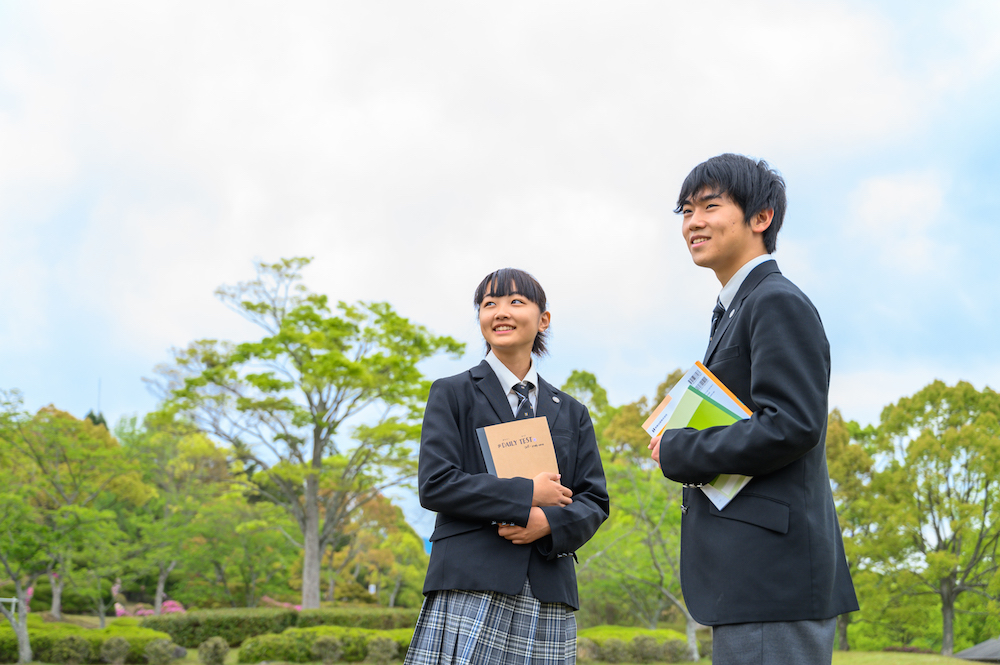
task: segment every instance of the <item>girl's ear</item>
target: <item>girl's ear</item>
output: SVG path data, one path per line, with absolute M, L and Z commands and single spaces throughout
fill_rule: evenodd
M 539 332 L 543 332 L 549 327 L 551 318 L 551 314 L 549 311 L 545 311 L 540 315 L 540 319 L 538 328 Z

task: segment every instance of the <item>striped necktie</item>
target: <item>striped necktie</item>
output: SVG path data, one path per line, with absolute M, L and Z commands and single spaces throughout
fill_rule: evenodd
M 518 405 L 514 419 L 522 419 L 535 417 L 529 398 L 529 392 L 534 386 L 529 382 L 522 382 L 513 386 L 512 390 L 518 395 L 519 399 Z

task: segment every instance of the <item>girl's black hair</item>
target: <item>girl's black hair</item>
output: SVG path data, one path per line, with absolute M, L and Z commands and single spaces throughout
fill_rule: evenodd
M 514 294 L 519 294 L 539 307 L 540 312 L 546 312 L 546 298 L 544 290 L 536 279 L 525 271 L 513 268 L 505 268 L 492 272 L 483 279 L 475 291 L 474 303 L 477 313 L 484 298 L 488 297 L 502 297 Z M 539 331 L 534 340 L 532 353 L 540 356 L 547 353 L 546 340 L 546 331 Z M 486 341 L 486 349 L 488 354 L 491 346 Z

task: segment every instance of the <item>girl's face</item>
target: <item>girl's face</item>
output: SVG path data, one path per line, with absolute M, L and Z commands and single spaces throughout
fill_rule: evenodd
M 479 317 L 482 335 L 497 355 L 504 355 L 514 353 L 523 353 L 530 355 L 536 335 L 549 327 L 550 312 L 541 312 L 538 305 L 519 294 L 514 293 L 506 296 L 496 296 L 486 295 L 480 304 Z

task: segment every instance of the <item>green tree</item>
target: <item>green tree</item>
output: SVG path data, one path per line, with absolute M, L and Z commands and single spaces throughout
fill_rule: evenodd
M 295 560 L 298 551 L 283 533 L 293 526 L 282 509 L 268 502 L 248 502 L 241 487 L 233 486 L 230 490 L 206 504 L 199 511 L 191 526 L 191 537 L 185 542 L 188 582 L 176 595 L 186 603 L 204 606 L 206 597 L 210 604 L 224 604 L 233 607 L 256 607 L 264 595 L 288 589 L 288 572 Z
M 301 283 L 300 271 L 310 260 L 296 257 L 272 264 L 258 263 L 256 279 L 216 291 L 224 303 L 263 330 L 264 338 L 236 345 L 212 340 L 200 340 L 174 353 L 175 365 L 159 369 L 166 410 L 182 414 L 207 433 L 231 445 L 235 456 L 246 464 L 246 482 L 260 497 L 283 507 L 299 526 L 298 545 L 304 549 L 302 607 L 319 608 L 321 555 L 357 509 L 386 488 L 414 476 L 416 464 L 407 443 L 418 439 L 420 407 L 429 387 L 417 364 L 443 351 L 458 354 L 463 346 L 451 338 L 436 336 L 397 314 L 387 303 L 338 304 L 332 309 L 325 295 L 310 293 Z M 354 427 L 354 443 L 346 444 L 337 436 L 345 421 L 365 410 L 378 421 Z
M 122 419 L 114 429 L 127 457 L 139 465 L 144 482 L 157 489 L 157 496 L 130 517 L 142 544 L 134 566 L 152 571 L 155 576 L 154 614 L 161 614 L 168 578 L 184 559 L 186 541 L 193 536 L 191 522 L 201 507 L 226 490 L 231 479 L 226 451 L 218 447 L 207 437 L 188 424 L 156 419 L 157 414 L 152 414 L 143 424 L 135 417 Z
M 878 455 L 872 483 L 877 494 L 879 513 L 888 516 L 882 528 L 901 538 L 906 547 L 889 564 L 899 573 L 898 578 L 912 592 L 936 595 L 941 605 L 942 653 L 950 656 L 954 647 L 956 601 L 962 593 L 988 594 L 997 574 L 997 546 L 1000 539 L 1000 423 L 1000 395 L 987 388 L 980 392 L 964 381 L 950 387 L 937 380 L 914 395 L 884 408 L 877 432 Z
M 458 354 L 463 346 L 449 337 L 438 337 L 399 315 L 387 303 L 338 304 L 332 309 L 326 296 L 309 292 L 301 283 L 300 272 L 310 259 L 297 258 L 258 264 L 256 279 L 216 291 L 225 304 L 265 331 L 262 339 L 236 345 L 204 339 L 174 353 L 174 366 L 160 368 L 166 410 L 184 415 L 205 432 L 231 445 L 235 456 L 246 464 L 246 482 L 259 496 L 284 508 L 297 524 L 300 532 L 297 544 L 304 549 L 302 604 L 305 608 L 319 607 L 321 554 L 348 522 L 352 513 L 386 488 L 412 477 L 416 466 L 407 443 L 418 439 L 420 406 L 428 388 L 417 363 L 442 351 Z M 368 409 L 378 422 L 354 427 L 354 443 L 346 444 L 336 436 L 346 420 Z

